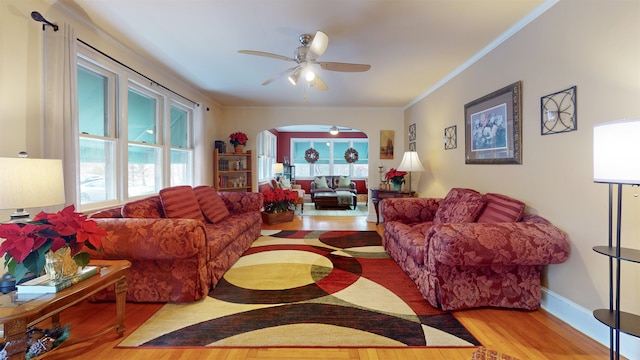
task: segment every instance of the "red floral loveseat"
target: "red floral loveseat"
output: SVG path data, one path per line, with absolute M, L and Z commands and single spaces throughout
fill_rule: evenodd
M 444 199 L 428 198 L 388 198 L 381 201 L 381 213 L 384 219 L 383 246 L 390 255 L 417 285 L 424 298 L 433 306 L 448 310 L 487 306 L 527 309 L 537 309 L 540 305 L 540 275 L 544 265 L 562 263 L 568 258 L 570 246 L 565 233 L 540 216 L 524 212 L 525 204 L 517 200 L 498 194 L 481 194 L 473 190 L 453 188 Z
M 161 190 L 159 195 L 127 203 L 119 207 L 101 211 L 90 216 L 98 225 L 107 231 L 107 235 L 103 240 L 102 254 L 90 251 L 92 259 L 126 259 L 132 263 L 127 278 L 128 284 L 127 301 L 138 302 L 191 302 L 204 298 L 225 273 L 260 235 L 261 227 L 260 211 L 263 205 L 263 195 L 259 193 L 241 192 L 216 192 L 212 187 L 204 186 L 193 188 L 189 186 L 176 186 Z M 99 301 L 114 300 L 114 293 L 108 289 L 97 294 L 93 299 Z

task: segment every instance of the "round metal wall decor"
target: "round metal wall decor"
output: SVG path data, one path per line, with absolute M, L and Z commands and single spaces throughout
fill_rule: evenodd
M 359 160 L 359 155 L 356 149 L 352 148 L 348 148 L 345 152 L 344 157 L 348 164 L 349 163 L 354 163 Z
M 319 155 L 318 151 L 313 148 L 310 148 L 305 151 L 305 160 L 309 163 L 313 164 L 314 163 L 319 159 Z

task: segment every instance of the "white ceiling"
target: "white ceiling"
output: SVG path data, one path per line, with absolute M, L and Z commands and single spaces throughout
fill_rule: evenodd
M 200 0 L 59 0 L 58 2 L 144 56 L 157 59 L 162 67 L 170 69 L 224 106 L 405 107 L 486 49 L 553 4 L 555 0 Z M 329 36 L 329 46 L 319 60 L 371 64 L 369 72 L 353 73 L 322 71 L 320 76 L 330 89 L 323 92 L 313 88 L 305 88 L 300 81 L 295 88 L 284 77 L 264 87 L 261 83 L 275 74 L 292 66 L 292 62 L 237 53 L 242 49 L 264 51 L 292 57 L 300 34 L 314 34 L 319 29 Z

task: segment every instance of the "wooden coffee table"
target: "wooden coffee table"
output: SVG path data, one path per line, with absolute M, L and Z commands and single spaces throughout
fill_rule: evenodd
M 351 197 L 351 203 L 346 205 L 340 205 L 338 200 L 338 196 L 337 192 L 332 191 L 330 192 L 319 192 L 314 194 L 314 200 L 315 208 L 318 209 L 321 207 L 345 207 L 350 208 L 351 205 L 355 210 L 357 207 L 357 195 L 351 192 L 344 191 L 343 194 Z
M 24 359 L 27 350 L 27 342 L 26 329 L 50 317 L 54 327 L 60 326 L 59 315 L 62 311 L 86 299 L 111 285 L 115 285 L 116 299 L 116 324 L 110 324 L 103 330 L 88 337 L 76 340 L 63 342 L 58 348 L 64 347 L 88 340 L 104 334 L 115 329 L 119 337 L 123 336 L 125 329 L 124 322 L 127 286 L 126 277 L 127 270 L 131 265 L 129 261 L 123 260 L 93 260 L 89 265 L 101 267 L 100 273 L 56 293 L 44 294 L 26 302 L 17 301 L 15 292 L 10 293 L 0 296 L 0 322 L 4 328 L 3 336 L 9 359 Z

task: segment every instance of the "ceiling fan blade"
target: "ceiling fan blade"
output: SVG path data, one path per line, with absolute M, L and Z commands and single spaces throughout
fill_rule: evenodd
M 365 64 L 342 63 L 338 62 L 317 62 L 321 67 L 322 69 L 331 71 L 348 72 L 361 72 L 368 71 L 371 67 L 371 65 Z
M 290 68 L 276 74 L 271 77 L 263 82 L 262 85 L 264 86 L 268 85 L 274 81 L 288 74 L 289 73 L 295 73 L 295 71 L 301 66 L 297 66 Z
M 289 57 L 272 53 L 250 50 L 239 50 L 238 53 L 260 56 L 278 59 L 280 60 L 291 61 L 295 61 L 294 59 Z
M 325 52 L 328 45 L 329 40 L 327 35 L 321 31 L 317 31 L 310 46 L 306 57 L 308 61 L 312 55 L 314 59 L 320 56 Z
M 320 77 L 316 74 L 316 75 L 313 80 L 309 82 L 310 86 L 311 86 L 319 90 L 324 91 L 328 90 L 328 88 L 326 84 L 322 81 Z

